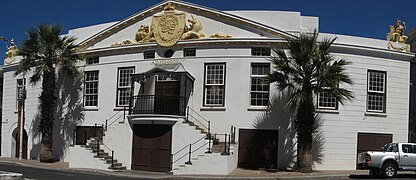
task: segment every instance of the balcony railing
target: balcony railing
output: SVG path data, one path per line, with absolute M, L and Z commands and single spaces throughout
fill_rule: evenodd
M 139 95 L 137 96 L 133 96 L 131 100 L 131 106 L 129 110 L 129 114 L 131 115 L 140 114 L 153 114 L 170 115 L 174 115 L 185 116 L 186 107 L 185 104 L 185 98 L 180 96 L 158 95 Z

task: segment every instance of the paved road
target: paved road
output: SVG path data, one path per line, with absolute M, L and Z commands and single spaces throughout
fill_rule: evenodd
M 62 170 L 48 169 L 32 167 L 18 165 L 16 164 L 6 163 L 0 162 L 0 171 L 6 171 L 11 172 L 20 173 L 24 175 L 24 178 L 30 179 L 53 180 L 79 180 L 83 179 L 94 180 L 103 180 L 126 179 L 138 179 L 136 178 L 131 178 L 116 176 L 106 175 L 104 174 L 91 172 L 91 173 L 78 172 L 69 170 Z M 147 179 L 145 178 L 139 178 L 142 179 Z
M 405 173 L 407 174 L 399 174 L 401 173 L 400 171 L 396 178 L 390 179 L 393 180 L 414 180 L 416 179 L 416 175 L 415 173 L 407 172 Z M 374 176 L 366 175 L 350 175 L 350 179 L 363 179 L 370 180 L 375 179 L 373 180 L 377 179 L 373 177 Z

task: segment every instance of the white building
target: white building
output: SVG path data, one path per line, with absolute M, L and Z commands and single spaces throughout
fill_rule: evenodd
M 67 35 L 75 36 L 83 47 L 81 51 L 86 57 L 86 61 L 79 65 L 85 74 L 83 81 L 77 81 L 63 75 L 58 76 L 59 100 L 56 116 L 54 138 L 54 155 L 57 160 L 69 162 L 70 167 L 108 169 L 109 165 L 99 158 L 94 158 L 92 151 L 81 145 L 104 130 L 100 148 L 110 154 L 114 150 L 114 159 L 128 169 L 168 172 L 172 170 L 176 174 L 227 174 L 237 167 L 291 168 L 295 165 L 296 145 L 294 127 L 290 120 L 291 115 L 282 108 L 284 101 L 272 84 L 268 86 L 259 80 L 272 70 L 269 60 L 271 46 L 284 41 L 284 37 L 296 37 L 301 33 L 311 33 L 318 28 L 319 17 L 302 16 L 300 12 L 264 11 L 221 11 L 181 1 L 168 0 L 119 21 L 69 30 Z M 352 90 L 356 98 L 353 102 L 346 102 L 343 107 L 335 99 L 323 96 L 317 97 L 317 111 L 321 113 L 324 120 L 314 144 L 315 170 L 354 170 L 357 152 L 365 150 L 377 149 L 386 142 L 408 142 L 410 60 L 415 54 L 388 49 L 401 45 L 383 40 L 321 33 L 321 37 L 338 37 L 331 51 L 335 57 L 347 59 L 353 63 L 346 68 L 355 84 L 347 89 Z M 37 127 L 39 122 L 38 99 L 41 90 L 39 86 L 25 85 L 24 77 L 12 75 L 18 65 L 15 60 L 9 59 L 2 68 L 4 77 L 3 98 L 1 156 L 16 157 L 17 107 L 16 102 L 18 89 L 24 86 L 27 90 L 24 127 L 27 138 L 23 154 L 25 158 L 37 159 L 40 148 L 40 139 Z M 221 155 L 222 148 L 210 154 L 205 152 L 212 146 L 205 137 L 209 130 L 223 144 L 225 135 L 230 133 L 235 126 L 235 143 Z M 135 97 L 130 99 L 131 91 Z

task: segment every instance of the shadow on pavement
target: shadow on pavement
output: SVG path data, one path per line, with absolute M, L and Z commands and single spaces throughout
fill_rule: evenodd
M 382 179 L 382 178 L 369 175 L 350 175 L 349 178 L 352 179 Z M 409 172 L 408 174 L 399 174 L 393 179 L 405 179 L 409 178 L 412 179 L 416 179 L 416 174 L 414 173 Z

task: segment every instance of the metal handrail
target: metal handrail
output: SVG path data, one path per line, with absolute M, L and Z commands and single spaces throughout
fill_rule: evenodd
M 122 114 L 115 119 L 115 120 L 108 124 L 108 126 L 106 126 L 106 131 L 107 129 L 107 128 L 111 126 L 112 125 L 122 117 L 123 117 L 123 114 Z M 107 119 L 106 121 L 108 121 Z
M 188 155 L 189 159 L 187 160 L 189 161 L 185 163 L 191 164 L 191 157 L 192 153 L 193 153 L 205 146 L 208 143 L 205 143 L 199 147 L 197 149 L 196 147 L 194 151 L 192 151 L 192 146 L 199 142 L 200 141 L 206 138 L 205 137 L 205 136 L 197 140 L 192 143 L 188 144 L 179 150 L 175 153 L 171 155 L 172 161 L 171 163 L 172 165 L 182 159 Z M 175 160 L 174 162 L 173 160 L 175 155 L 179 154 L 181 152 L 186 149 L 188 149 L 189 146 L 189 151 L 180 157 L 176 159 Z
M 113 114 L 110 118 L 106 119 L 105 127 L 105 131 L 109 130 L 108 129 L 108 127 L 109 127 L 117 121 L 122 117 L 124 118 L 123 120 L 125 119 L 126 113 L 126 107 L 123 107 L 123 114 L 122 114 L 115 119 L 115 120 L 108 124 L 108 120 L 109 121 L 113 118 L 122 111 L 119 111 Z
M 189 109 L 197 115 L 205 121 L 208 122 L 210 122 L 206 119 L 201 115 L 194 110 L 188 106 Z
M 102 142 L 102 145 L 110 151 L 112 152 L 111 157 L 111 168 L 115 167 L 114 166 L 114 150 L 111 149 Z

